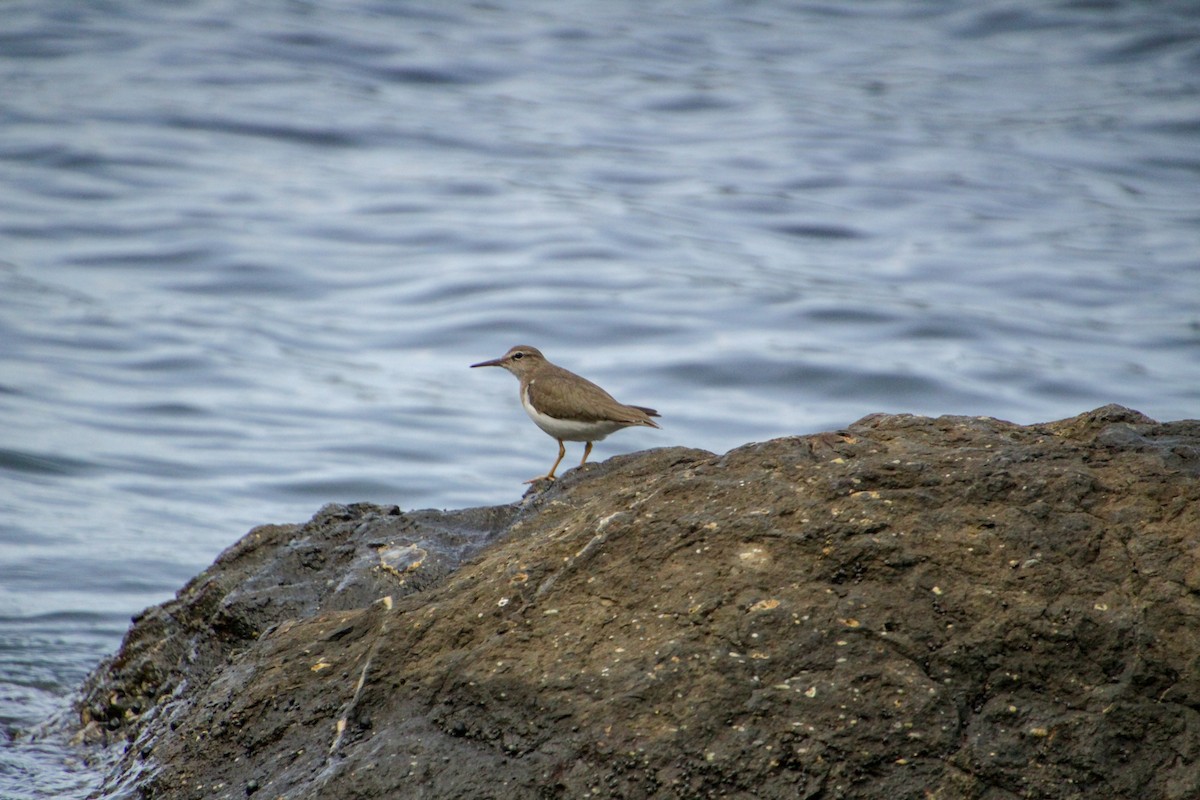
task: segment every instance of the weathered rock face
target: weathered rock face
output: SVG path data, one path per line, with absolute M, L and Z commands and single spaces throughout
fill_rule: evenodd
M 1200 422 L 1159 423 L 1112 405 L 1062 422 L 1024 427 L 976 418 L 867 417 L 844 432 L 750 444 L 722 456 L 679 448 L 635 454 L 577 470 L 519 507 L 406 514 L 365 506 L 328 508 L 307 525 L 257 528 L 169 603 L 140 618 L 116 659 L 92 677 L 82 709 L 85 722 L 129 734 L 131 745 L 105 790 L 152 798 L 571 798 L 587 796 L 634 798 L 1192 798 L 1200 796 Z

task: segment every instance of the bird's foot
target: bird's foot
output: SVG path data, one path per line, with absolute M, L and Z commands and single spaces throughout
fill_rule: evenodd
M 547 481 L 552 482 L 557 478 L 552 474 L 548 474 L 546 475 L 532 478 L 523 482 L 525 484 L 535 484 L 542 481 Z

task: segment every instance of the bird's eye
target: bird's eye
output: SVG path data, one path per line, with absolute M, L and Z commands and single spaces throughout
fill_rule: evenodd
M 522 352 L 516 352 L 518 353 L 514 353 L 512 357 L 514 360 L 522 358 L 525 354 Z

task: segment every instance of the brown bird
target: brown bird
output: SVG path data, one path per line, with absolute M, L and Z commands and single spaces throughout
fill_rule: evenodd
M 585 463 L 595 442 L 622 428 L 633 426 L 661 427 L 650 418 L 660 416 L 654 409 L 620 403 L 599 386 L 548 361 L 538 349 L 525 345 L 513 346 L 503 357 L 470 365 L 474 367 L 499 366 L 518 377 L 521 403 L 527 413 L 537 426 L 559 442 L 559 455 L 547 474 L 527 481 L 554 480 L 556 470 L 565 455 L 565 441 L 586 441 L 581 466 Z

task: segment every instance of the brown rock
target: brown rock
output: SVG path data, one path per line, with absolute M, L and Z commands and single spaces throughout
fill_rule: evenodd
M 306 525 L 258 528 L 166 604 L 139 618 L 119 655 L 89 681 L 83 723 L 103 719 L 132 743 L 109 782 L 154 798 L 326 797 L 351 798 L 708 798 L 1193 798 L 1200 788 L 1200 422 L 1161 423 L 1111 405 L 1060 423 L 1022 426 L 981 418 L 870 416 L 842 432 L 753 443 L 721 456 L 680 448 L 639 453 L 577 470 L 519 507 L 394 515 L 374 506 L 332 507 Z

